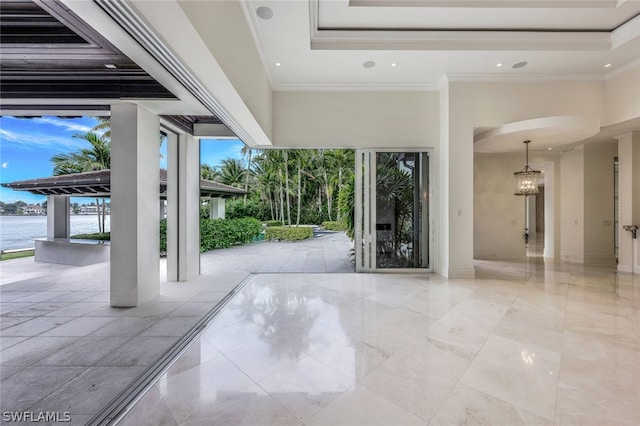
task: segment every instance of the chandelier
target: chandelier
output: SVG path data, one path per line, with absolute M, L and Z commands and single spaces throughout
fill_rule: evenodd
M 541 173 L 541 172 L 530 168 L 528 162 L 528 145 L 531 141 L 529 140 L 524 141 L 526 152 L 526 166 L 520 171 L 514 173 L 516 181 L 516 188 L 514 194 L 520 196 L 534 195 L 540 193 L 537 184 L 537 180 Z

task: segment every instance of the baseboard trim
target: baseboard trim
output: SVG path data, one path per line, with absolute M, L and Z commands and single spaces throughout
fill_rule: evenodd
M 448 277 L 451 278 L 475 278 L 475 270 L 472 266 L 471 268 L 449 268 L 448 273 Z

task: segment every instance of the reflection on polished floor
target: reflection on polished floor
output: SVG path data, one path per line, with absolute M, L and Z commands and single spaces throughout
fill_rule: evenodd
M 545 265 L 540 257 L 524 262 L 477 262 L 477 279 L 446 279 L 437 275 L 365 274 L 267 274 L 255 276 L 124 417 L 121 424 L 324 425 L 575 424 L 640 425 L 640 277 L 615 273 L 613 268 L 551 263 Z

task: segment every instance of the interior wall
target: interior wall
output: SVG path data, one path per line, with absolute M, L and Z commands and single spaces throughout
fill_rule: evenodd
M 451 97 L 459 112 L 467 116 L 475 127 L 486 126 L 497 126 L 517 121 L 543 117 L 563 115 L 583 115 L 589 117 L 602 117 L 604 90 L 602 81 L 558 81 L 554 82 L 487 83 L 469 82 L 454 82 L 451 86 Z
M 395 92 L 389 91 L 367 92 L 322 92 L 280 91 L 274 93 L 274 129 L 273 140 L 274 146 L 286 148 L 309 147 L 369 147 L 432 148 L 437 146 L 439 141 L 439 96 L 437 92 Z
M 640 117 L 640 65 L 631 69 L 617 73 L 611 77 L 606 79 L 604 85 L 605 93 L 604 102 L 605 104 L 603 126 L 609 125 Z
M 614 239 L 614 158 L 617 154 L 617 143 L 607 143 L 605 144 L 591 144 L 585 145 L 584 152 L 584 220 L 584 249 L 585 263 L 605 263 L 614 264 L 615 260 Z
M 513 173 L 523 167 L 523 159 L 521 154 L 480 154 L 476 153 L 474 157 L 474 184 L 473 211 L 474 223 L 473 237 L 474 259 L 520 259 L 526 257 L 524 238 L 525 220 L 524 222 L 525 208 L 524 197 L 514 196 L 515 182 Z
M 562 177 L 561 181 L 560 228 L 561 235 L 560 254 L 562 260 L 583 263 L 584 259 L 584 242 L 585 218 L 584 208 L 585 204 L 584 191 L 584 180 L 585 160 L 584 145 L 563 153 L 561 160 L 561 169 Z

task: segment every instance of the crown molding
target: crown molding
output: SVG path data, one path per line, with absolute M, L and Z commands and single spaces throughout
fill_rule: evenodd
M 349 0 L 349 6 L 391 7 L 436 7 L 459 8 L 533 8 L 540 7 L 540 0 Z M 544 7 L 551 8 L 616 8 L 620 0 L 547 0 Z
M 640 14 L 614 30 L 610 33 L 611 45 L 612 50 L 617 48 L 630 41 L 637 38 L 640 38 Z
M 446 73 L 449 82 L 476 82 L 499 83 L 539 82 L 570 81 L 601 81 L 605 78 L 601 75 L 585 74 L 587 75 L 569 74 L 511 74 L 507 75 L 503 74 L 486 74 L 464 73 Z
M 437 84 L 423 83 L 277 83 L 273 91 L 334 91 L 353 92 L 357 91 L 378 92 L 406 91 L 413 92 L 417 91 L 430 92 L 439 90 Z
M 337 30 L 325 30 L 312 28 L 311 41 L 311 48 L 317 50 L 476 50 L 486 51 L 515 50 L 546 50 L 561 51 L 565 50 L 580 51 L 611 51 L 611 38 L 608 32 L 546 32 L 524 31 L 392 31 L 367 30 L 359 31 Z

